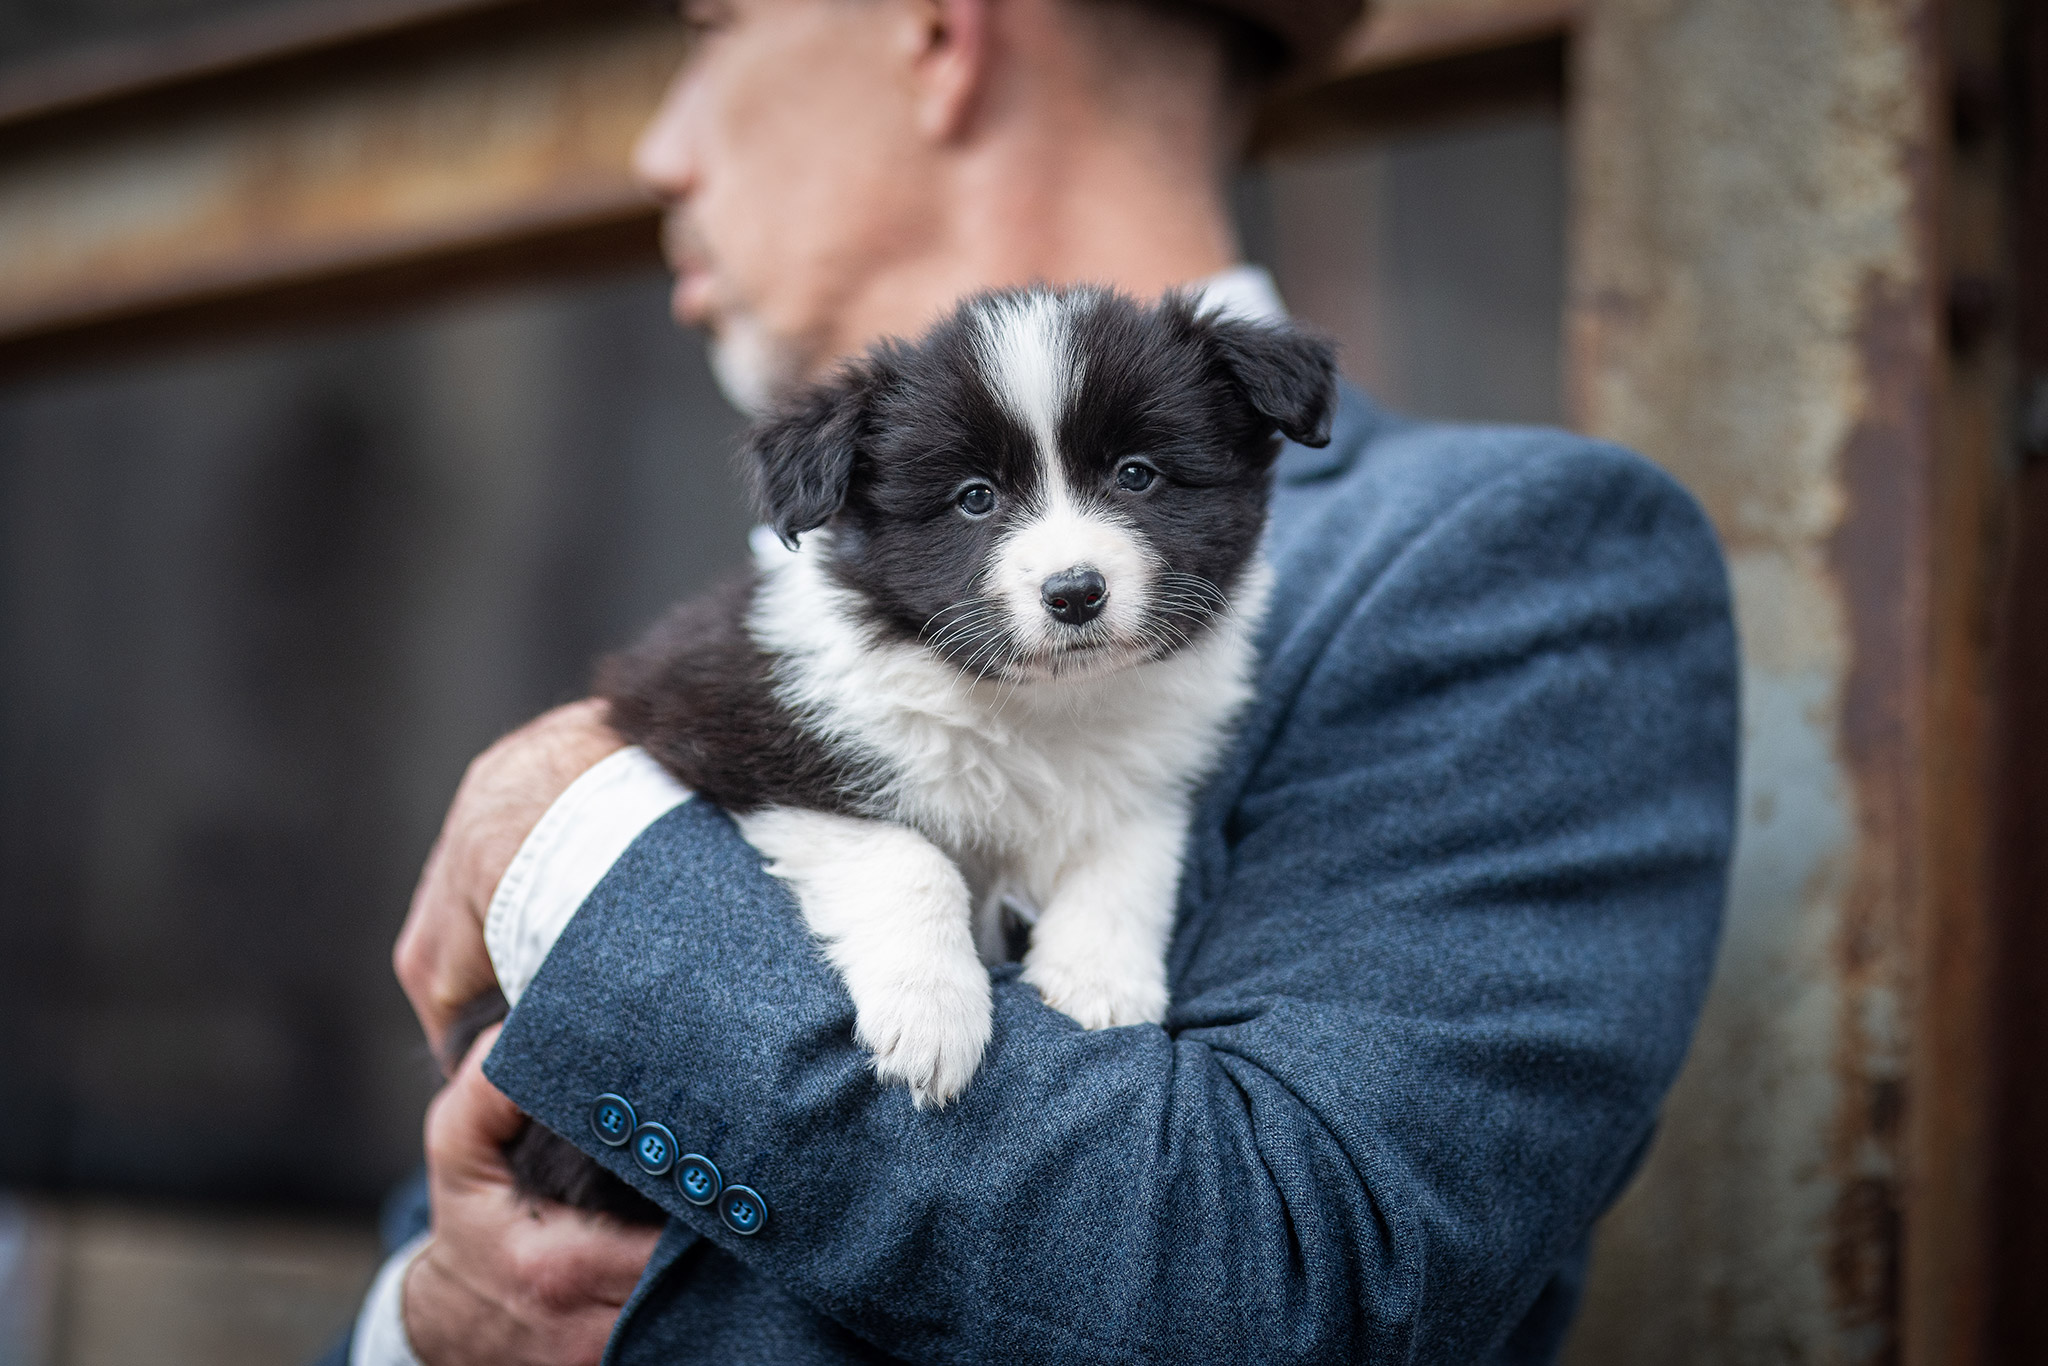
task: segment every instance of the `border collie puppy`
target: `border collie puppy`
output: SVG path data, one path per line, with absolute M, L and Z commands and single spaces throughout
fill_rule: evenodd
M 776 533 L 751 576 L 678 608 L 639 645 L 599 668 L 614 727 L 727 812 L 793 891 L 856 1005 L 856 1034 L 883 1081 L 907 1084 L 916 1105 L 945 1105 L 974 1076 L 992 1028 L 988 963 L 1006 956 L 1012 911 L 1031 922 L 1024 974 L 1050 1004 L 1089 1028 L 1162 1020 L 1167 1002 L 1164 962 L 1194 788 L 1216 764 L 1250 688 L 1269 575 L 1258 553 L 1278 435 L 1324 445 L 1335 403 L 1334 359 L 1327 344 L 1290 328 L 1213 315 L 1181 295 L 1149 307 L 1108 291 L 1031 289 L 973 297 L 917 344 L 886 343 L 753 430 L 745 453 L 760 507 Z M 663 1212 L 557 1135 L 532 1125 L 506 1151 L 523 1191 L 658 1226 Z M 506 1009 L 490 991 L 450 1031 L 451 1060 Z
M 1291 328 L 1210 314 L 1179 295 L 1151 307 L 1102 289 L 1035 289 L 975 296 L 916 344 L 885 343 L 754 430 L 746 453 L 760 507 L 776 535 L 749 578 L 676 609 L 644 642 L 599 670 L 613 725 L 700 795 L 724 808 L 792 891 L 856 1007 L 855 1033 L 883 1082 L 905 1084 L 918 1107 L 945 1105 L 975 1074 L 992 1031 L 988 961 L 1003 958 L 1005 905 L 1031 920 L 1023 978 L 1087 1029 L 1162 1021 L 1167 1003 L 1165 960 L 1194 788 L 1215 766 L 1250 690 L 1270 574 L 1259 551 L 1278 436 L 1324 445 L 1336 400 L 1329 345 Z

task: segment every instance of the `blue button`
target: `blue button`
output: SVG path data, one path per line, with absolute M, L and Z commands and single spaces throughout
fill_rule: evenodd
M 725 1190 L 719 1202 L 719 1212 L 722 1222 L 732 1231 L 743 1236 L 750 1236 L 759 1232 L 766 1222 L 768 1215 L 766 1204 L 757 1192 L 744 1185 L 734 1185 Z
M 627 1142 L 637 1122 L 635 1113 L 629 1102 L 619 1095 L 607 1093 L 595 1098 L 590 1111 L 590 1123 L 598 1138 L 608 1146 L 619 1147 Z
M 685 1154 L 675 1165 L 675 1181 L 684 1199 L 697 1206 L 708 1206 L 718 1198 L 723 1188 L 722 1176 L 715 1164 L 701 1154 Z
M 650 1175 L 659 1176 L 666 1174 L 674 1164 L 678 1148 L 673 1133 L 660 1123 L 648 1122 L 640 1124 L 632 1133 L 631 1151 L 637 1164 Z

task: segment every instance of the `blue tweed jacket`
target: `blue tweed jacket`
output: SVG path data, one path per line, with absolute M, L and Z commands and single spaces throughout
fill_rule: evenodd
M 995 1037 L 979 1076 L 952 1108 L 918 1114 L 901 1088 L 878 1088 L 852 1042 L 849 998 L 808 938 L 790 899 L 718 810 L 688 802 L 648 830 L 580 910 L 511 1018 L 486 1071 L 519 1105 L 585 1148 L 675 1216 L 611 1343 L 610 1361 L 637 1362 L 1549 1362 L 1557 1353 L 1577 1298 L 1591 1225 L 1629 1178 L 1681 1059 L 1709 976 L 1734 828 L 1738 667 L 1724 572 L 1710 527 L 1676 483 L 1630 453 L 1557 432 L 1409 423 L 1347 391 L 1333 444 L 1282 455 L 1268 547 L 1279 577 L 1259 699 L 1197 819 L 1171 958 L 1167 1024 L 1084 1033 L 1005 969 L 997 971 Z M 766 1203 L 766 1221 L 745 1237 L 593 1135 L 589 1115 L 598 1095 L 615 1092 Z

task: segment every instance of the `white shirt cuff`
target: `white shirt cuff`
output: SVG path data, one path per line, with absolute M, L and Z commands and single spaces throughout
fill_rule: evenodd
M 494 893 L 484 924 L 486 946 L 507 1004 L 516 1004 L 571 918 L 621 856 L 650 825 L 689 797 L 690 793 L 639 746 L 615 751 L 576 779 L 547 810 L 522 845 Z
M 356 1322 L 350 1349 L 349 1366 L 422 1366 L 410 1344 L 403 1321 L 403 1292 L 406 1270 L 431 1241 L 431 1233 L 423 1232 L 394 1253 L 378 1272 Z

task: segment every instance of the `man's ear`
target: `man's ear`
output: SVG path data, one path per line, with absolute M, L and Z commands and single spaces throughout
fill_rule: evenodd
M 758 510 L 787 548 L 796 549 L 800 535 L 826 524 L 845 504 L 876 378 L 866 369 L 850 368 L 833 381 L 813 387 L 785 407 L 758 422 L 749 433 L 742 453 Z
M 950 142 L 961 138 L 968 129 L 987 86 L 991 56 L 989 0 L 907 0 L 913 20 L 909 35 L 914 48 L 911 67 L 917 90 L 916 118 L 922 134 L 937 141 Z
M 1334 348 L 1327 340 L 1289 325 L 1262 323 L 1224 317 L 1205 320 L 1213 349 L 1253 409 L 1288 438 L 1305 446 L 1319 447 L 1328 445 L 1337 401 L 1337 373 Z

